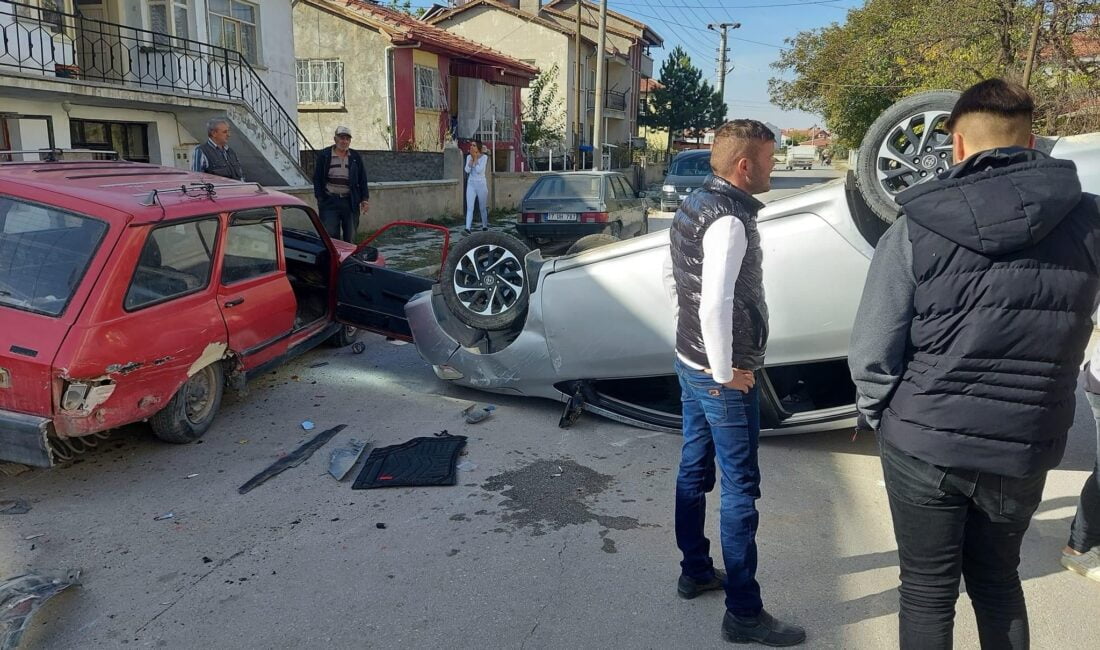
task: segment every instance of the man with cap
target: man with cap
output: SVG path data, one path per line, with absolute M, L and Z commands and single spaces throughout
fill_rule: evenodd
M 338 126 L 335 131 L 334 144 L 318 153 L 313 177 L 314 189 L 322 222 L 331 237 L 354 243 L 361 213 L 366 213 L 369 208 L 369 192 L 365 166 L 359 153 L 349 148 L 352 138 L 350 129 L 345 126 Z

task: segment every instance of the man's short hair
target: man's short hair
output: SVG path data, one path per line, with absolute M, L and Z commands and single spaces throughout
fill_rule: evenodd
M 775 141 L 775 134 L 768 126 L 758 120 L 746 119 L 735 119 L 725 123 L 716 130 L 713 144 L 711 150 L 711 168 L 721 171 L 729 171 L 737 159 L 748 156 L 751 148 L 762 143 Z
M 975 84 L 961 94 L 955 105 L 945 126 L 950 131 L 954 131 L 961 117 L 977 113 L 999 118 L 1003 121 L 1025 123 L 1029 129 L 1033 118 L 1034 110 L 1034 101 L 1028 90 L 1019 84 L 999 78 L 991 78 Z
M 223 117 L 217 117 L 209 119 L 206 123 L 206 128 L 208 136 L 212 134 L 215 129 L 220 125 L 224 124 L 228 126 L 229 122 L 227 118 Z

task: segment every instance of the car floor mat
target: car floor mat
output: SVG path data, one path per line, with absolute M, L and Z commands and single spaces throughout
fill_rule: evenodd
M 388 487 L 451 486 L 457 483 L 456 461 L 467 441 L 466 435 L 447 435 L 436 437 L 418 437 L 401 444 L 373 449 L 351 489 L 370 489 Z

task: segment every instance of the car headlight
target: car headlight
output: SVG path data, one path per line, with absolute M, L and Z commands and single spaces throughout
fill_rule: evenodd
M 664 192 L 674 193 L 676 190 L 675 186 L 670 184 L 664 184 L 661 189 Z

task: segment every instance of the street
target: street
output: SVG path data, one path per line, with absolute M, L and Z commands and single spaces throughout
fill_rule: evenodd
M 170 647 L 266 648 L 281 647 L 383 648 L 720 647 L 721 594 L 683 601 L 673 591 L 679 568 L 672 523 L 672 495 L 679 450 L 677 436 L 633 429 L 587 414 L 569 431 L 556 427 L 562 407 L 550 401 L 494 396 L 448 385 L 435 377 L 411 347 L 366 334 L 366 352 L 321 348 L 250 384 L 247 397 L 227 397 L 218 419 L 200 444 L 177 446 L 156 442 L 143 424 L 127 427 L 71 465 L 0 478 L 0 494 L 29 501 L 29 513 L 0 516 L 0 575 L 83 569 L 83 585 L 50 599 L 31 621 L 24 648 Z M 769 610 L 806 626 L 809 648 L 879 648 L 897 645 L 897 560 L 875 441 L 843 432 L 764 439 L 761 444 L 762 485 L 759 576 Z M 1063 570 L 1058 563 L 1079 489 L 1093 461 L 1095 429 L 1082 395 L 1063 467 L 1051 473 L 1043 503 L 1024 544 L 1023 573 L 1036 648 L 1089 647 L 1100 634 L 1100 620 L 1079 614 L 1095 610 L 1098 585 Z M 384 446 L 445 430 L 470 437 L 456 487 L 354 491 L 326 474 L 330 452 L 351 436 Z M 307 461 L 240 497 L 236 487 L 317 432 L 338 424 L 349 427 Z M 955 647 L 977 648 L 973 615 L 964 595 L 960 601 Z M 499 407 L 488 421 L 466 425 L 459 412 L 474 399 Z M 717 521 L 716 494 L 709 502 L 712 523 Z M 306 418 L 317 423 L 313 433 L 300 428 Z

